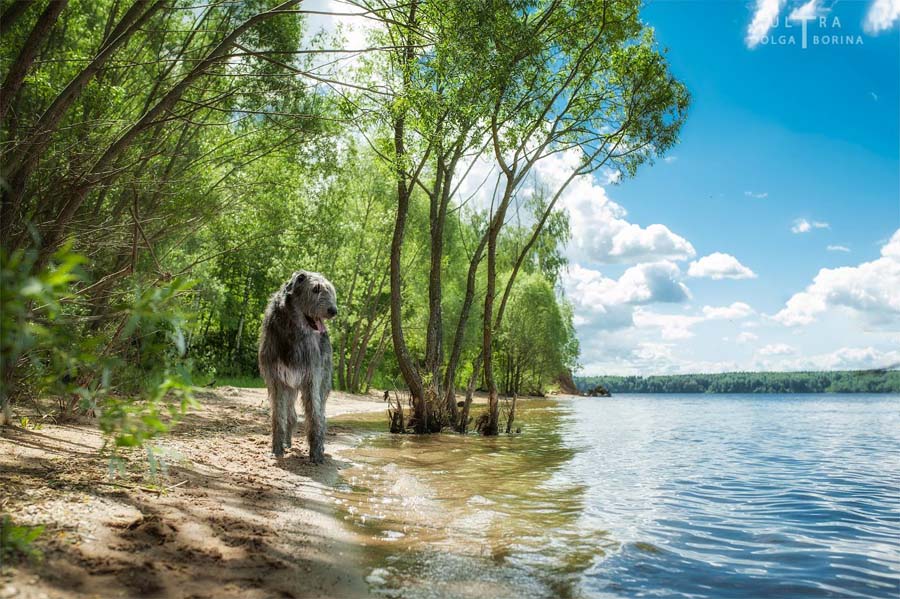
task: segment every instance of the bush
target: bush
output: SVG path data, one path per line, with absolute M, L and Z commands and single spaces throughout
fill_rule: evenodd
M 192 283 L 182 279 L 148 283 L 135 279 L 132 287 L 105 316 L 108 326 L 94 326 L 97 314 L 89 314 L 79 300 L 88 283 L 79 266 L 87 260 L 66 246 L 54 255 L 45 266 L 39 263 L 36 250 L 19 250 L 8 256 L 0 252 L 0 284 L 2 288 L 2 388 L 5 423 L 11 423 L 10 400 L 30 398 L 38 405 L 48 399 L 56 401 L 55 419 L 64 420 L 78 414 L 92 413 L 98 417 L 100 427 L 114 448 L 139 446 L 167 430 L 194 404 L 189 361 L 185 360 L 184 324 L 188 320 L 181 304 Z

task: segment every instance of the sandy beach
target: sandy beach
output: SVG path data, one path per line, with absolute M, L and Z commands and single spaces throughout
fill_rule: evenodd
M 352 435 L 338 424 L 331 426 L 326 443 L 327 463 L 317 467 L 308 464 L 302 434 L 296 435 L 294 448 L 282 461 L 271 458 L 266 390 L 224 387 L 199 396 L 200 406 L 161 441 L 161 467 L 154 477 L 148 470 L 143 452 L 126 456 L 124 470 L 110 477 L 110 460 L 98 452 L 104 440 L 94 424 L 45 425 L 39 429 L 3 428 L 0 443 L 0 509 L 18 524 L 46 526 L 37 545 L 44 554 L 40 561 L 5 567 L 0 584 L 0 597 L 42 598 L 159 596 L 192 598 L 355 597 L 367 595 L 367 584 L 354 556 L 358 543 L 337 518 L 324 490 L 333 485 L 346 463 L 333 456 L 355 443 Z M 327 416 L 384 410 L 386 406 L 377 395 L 361 396 L 333 392 L 327 406 Z

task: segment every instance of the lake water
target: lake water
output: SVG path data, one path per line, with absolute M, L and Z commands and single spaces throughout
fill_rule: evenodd
M 349 525 L 365 539 L 364 554 L 372 591 L 390 597 L 710 597 L 900 597 L 900 400 L 897 396 L 621 395 L 611 398 L 565 398 L 526 402 L 520 411 L 521 434 L 490 439 L 452 435 L 396 436 L 372 431 L 373 424 L 356 423 L 369 432 L 333 494 Z

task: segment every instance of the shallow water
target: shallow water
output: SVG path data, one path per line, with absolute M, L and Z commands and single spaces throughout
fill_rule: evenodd
M 898 597 L 900 591 L 900 398 L 894 396 L 790 396 L 622 395 L 612 398 L 571 398 L 525 402 L 520 411 L 521 434 L 490 439 L 452 435 L 418 437 L 369 432 L 333 494 L 348 523 L 363 537 L 371 590 L 389 597 L 847 597 Z M 358 428 L 371 431 L 372 424 L 356 423 Z

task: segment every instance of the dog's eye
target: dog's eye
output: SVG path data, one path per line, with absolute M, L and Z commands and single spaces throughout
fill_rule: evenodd
M 321 285 L 317 284 L 316 284 L 313 289 L 314 293 L 320 293 L 321 291 Z

